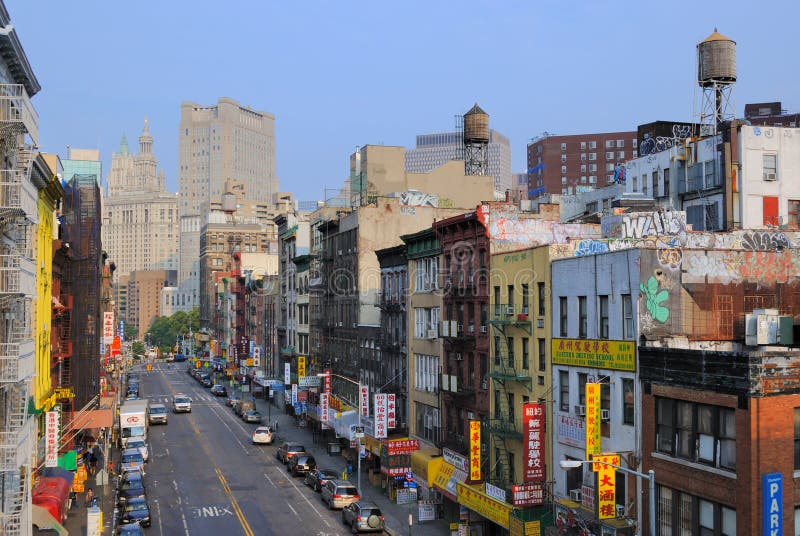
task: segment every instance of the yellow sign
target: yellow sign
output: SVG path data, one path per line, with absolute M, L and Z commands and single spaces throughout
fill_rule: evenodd
M 551 352 L 553 364 L 626 371 L 635 371 L 636 360 L 635 355 L 635 345 L 633 341 L 592 340 L 588 339 L 569 339 L 553 338 Z
M 585 421 L 586 457 L 590 460 L 592 455 L 600 453 L 601 449 L 601 385 L 598 383 L 586 383 L 585 388 Z
M 297 358 L 297 370 L 298 378 L 305 377 L 306 375 L 306 356 L 298 355 Z
M 253 358 L 247 358 L 246 361 L 246 366 L 248 367 L 252 367 L 253 365 Z
M 463 506 L 472 510 L 506 529 L 509 529 L 509 515 L 513 510 L 512 506 L 493 498 L 482 491 L 463 483 L 459 482 L 457 485 L 457 493 L 458 503 Z
M 54 394 L 55 398 L 60 399 L 69 399 L 75 397 L 74 390 L 72 387 L 58 387 L 54 389 Z
M 605 462 L 593 464 L 593 470 L 597 472 L 598 508 L 598 519 L 608 519 L 616 517 L 616 497 L 615 499 L 616 488 L 615 483 L 616 469 L 608 464 L 619 465 L 620 459 L 619 455 L 611 453 L 605 453 L 591 457 L 594 460 Z
M 512 515 L 509 518 L 509 528 L 510 536 L 541 536 L 541 524 L 539 520 L 531 521 L 525 521 Z
M 475 481 L 481 480 L 481 422 L 473 419 L 470 423 L 470 434 L 469 438 L 470 454 L 470 480 Z

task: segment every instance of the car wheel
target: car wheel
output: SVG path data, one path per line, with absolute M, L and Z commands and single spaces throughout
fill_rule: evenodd
M 329 510 L 333 510 L 332 502 L 333 501 L 329 499 L 328 502 L 328 508 Z
M 315 486 L 315 490 L 318 492 L 321 492 L 321 486 L 318 482 Z

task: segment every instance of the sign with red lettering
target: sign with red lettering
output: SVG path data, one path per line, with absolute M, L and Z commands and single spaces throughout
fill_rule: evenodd
M 389 440 L 387 443 L 387 451 L 389 456 L 404 454 L 410 454 L 419 449 L 419 442 L 415 439 L 403 439 L 399 440 Z
M 60 415 L 59 411 L 47 411 L 46 416 L 45 441 L 45 467 L 58 467 L 59 434 L 60 430 Z
M 360 385 L 360 414 L 364 417 L 369 417 L 369 387 L 366 385 Z
M 324 372 L 324 376 L 323 391 L 325 393 L 331 393 L 332 370 L 327 368 Z
M 604 453 L 592 456 L 592 460 L 600 461 L 606 463 L 592 463 L 593 469 L 597 474 L 597 510 L 599 519 L 607 519 L 616 517 L 616 485 L 615 478 L 616 466 L 620 466 L 620 455 L 613 453 Z
M 470 480 L 476 481 L 481 480 L 481 425 L 480 421 L 474 420 L 469 421 L 470 429 L 469 443 L 470 455 Z
M 396 427 L 396 415 L 395 394 L 387 394 L 387 428 L 392 429 Z
M 328 422 L 329 404 L 330 400 L 329 399 L 330 396 L 328 392 L 320 394 L 319 405 L 320 420 L 323 422 Z
M 512 502 L 514 506 L 537 506 L 543 504 L 544 494 L 544 490 L 543 483 L 525 483 L 527 484 L 516 485 L 512 485 Z
M 383 439 L 387 437 L 388 433 L 388 423 L 387 404 L 388 406 L 387 394 L 374 394 L 374 408 L 375 412 L 374 419 L 374 432 L 373 436 L 377 439 Z
M 103 341 L 106 345 L 110 345 L 112 343 L 114 336 L 114 312 L 103 312 Z
M 523 482 L 541 482 L 545 480 L 544 454 L 545 443 L 544 433 L 545 416 L 543 404 L 537 403 L 523 404 L 523 459 L 524 467 Z

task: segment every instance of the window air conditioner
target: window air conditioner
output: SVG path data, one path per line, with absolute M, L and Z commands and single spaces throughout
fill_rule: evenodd
M 474 333 L 475 329 L 475 326 L 471 324 L 468 327 L 468 332 L 470 333 Z
M 488 390 L 488 382 L 485 380 L 484 379 L 481 383 L 481 389 L 484 390 Z
M 767 181 L 776 181 L 777 179 L 776 173 L 766 173 L 764 177 L 764 180 Z
M 475 415 L 473 412 L 469 411 L 467 413 L 467 418 L 468 420 L 472 420 L 475 419 Z
M 521 313 L 524 314 L 528 314 L 529 310 L 529 308 L 523 306 L 521 309 Z
M 570 498 L 572 501 L 580 503 L 581 501 L 581 489 L 574 489 L 569 491 Z
M 487 333 L 488 329 L 488 326 L 484 325 L 481 325 L 480 328 L 480 332 L 483 333 Z
M 430 339 L 435 339 L 437 336 L 437 330 L 433 329 L 429 329 L 431 330 L 427 330 L 427 338 Z
M 610 410 L 606 409 L 601 409 L 601 420 L 604 421 L 609 421 L 610 419 Z
M 574 411 L 576 415 L 581 416 L 585 416 L 586 409 L 585 405 L 575 405 L 574 407 Z
M 617 504 L 616 507 L 616 517 L 624 517 L 625 515 L 625 507 L 626 506 Z
M 507 306 L 505 312 L 506 315 L 513 315 L 514 313 L 514 306 L 510 305 L 511 306 Z
M 461 352 L 455 352 L 455 358 L 456 360 L 461 361 L 463 358 L 463 356 Z

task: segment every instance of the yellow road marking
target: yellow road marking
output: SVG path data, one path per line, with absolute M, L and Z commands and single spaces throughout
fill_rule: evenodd
M 239 506 L 224 476 L 219 468 L 215 468 L 215 471 L 230 501 L 238 519 L 245 533 L 245 536 L 254 536 L 254 533 Z

